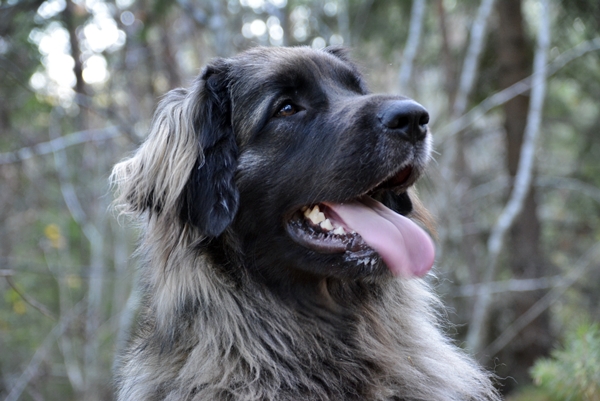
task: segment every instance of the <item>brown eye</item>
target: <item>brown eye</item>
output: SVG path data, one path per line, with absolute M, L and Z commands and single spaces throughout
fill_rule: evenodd
M 290 103 L 285 103 L 279 110 L 275 116 L 278 117 L 287 117 L 295 114 L 299 111 L 298 107 Z

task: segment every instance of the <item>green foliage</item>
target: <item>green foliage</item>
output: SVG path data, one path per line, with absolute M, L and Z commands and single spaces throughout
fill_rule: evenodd
M 555 350 L 551 358 L 539 360 L 534 366 L 531 371 L 539 391 L 535 399 L 555 401 L 589 401 L 600 400 L 600 324 L 583 325 L 567 334 L 565 341 L 564 348 Z

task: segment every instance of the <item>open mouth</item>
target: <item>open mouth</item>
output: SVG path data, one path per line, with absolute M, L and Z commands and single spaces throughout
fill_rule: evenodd
M 318 253 L 327 254 L 344 254 L 346 260 L 365 265 L 373 265 L 382 260 L 394 275 L 407 277 L 422 276 L 428 272 L 432 266 L 435 254 L 433 243 L 427 233 L 412 221 L 388 208 L 370 196 L 380 190 L 387 189 L 395 189 L 404 190 L 414 182 L 413 170 L 410 165 L 357 198 L 341 203 L 323 202 L 305 206 L 295 212 L 286 225 L 287 231 L 291 238 L 301 245 Z

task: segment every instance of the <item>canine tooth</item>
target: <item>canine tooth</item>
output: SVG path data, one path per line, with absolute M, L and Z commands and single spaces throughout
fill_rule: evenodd
M 320 223 L 320 227 L 326 231 L 330 231 L 334 229 L 334 228 L 330 220 L 328 219 L 326 219 Z
M 333 230 L 333 234 L 340 235 L 344 235 L 346 233 L 343 227 L 341 226 L 339 226 Z
M 326 219 L 324 214 L 320 211 L 318 205 L 314 205 L 316 206 L 310 211 L 306 217 L 310 220 L 313 224 L 318 225 Z

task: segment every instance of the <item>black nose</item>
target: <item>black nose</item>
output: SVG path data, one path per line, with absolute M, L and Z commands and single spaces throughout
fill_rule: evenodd
M 429 118 L 429 114 L 425 108 L 413 100 L 406 99 L 404 100 L 389 100 L 383 103 L 377 116 L 382 125 L 403 137 L 403 138 L 412 142 L 423 140 L 427 134 Z

